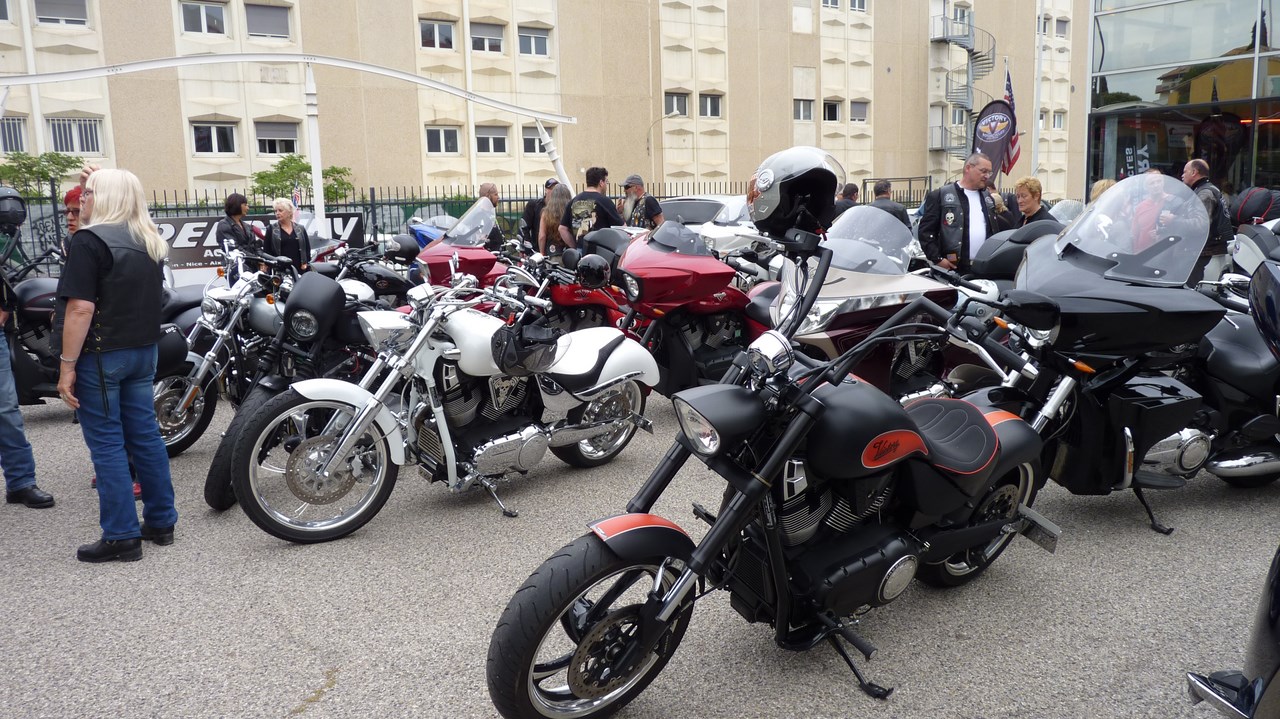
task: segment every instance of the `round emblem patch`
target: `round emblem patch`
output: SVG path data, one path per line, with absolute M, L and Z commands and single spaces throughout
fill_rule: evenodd
M 950 211 L 945 214 L 944 220 L 945 224 L 950 225 L 954 225 L 956 218 L 955 213 Z
M 774 181 L 774 175 L 773 171 L 769 169 L 765 169 L 760 171 L 757 175 L 756 182 L 756 189 L 761 192 L 767 191 L 772 185 Z

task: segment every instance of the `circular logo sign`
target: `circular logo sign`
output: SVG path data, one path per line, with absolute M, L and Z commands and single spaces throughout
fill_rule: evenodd
M 1012 125 L 1011 117 L 1001 112 L 994 112 L 982 119 L 977 128 L 977 134 L 980 141 L 995 143 L 1006 138 Z

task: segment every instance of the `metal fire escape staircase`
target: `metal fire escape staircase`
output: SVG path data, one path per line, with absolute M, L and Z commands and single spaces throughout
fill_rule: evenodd
M 951 125 L 951 117 L 943 117 L 943 125 L 930 128 L 930 149 L 945 151 L 952 156 L 963 159 L 969 154 L 970 140 L 978 112 L 993 99 L 991 95 L 977 88 L 974 83 L 990 74 L 995 66 L 996 44 L 992 35 L 969 22 L 956 20 L 946 16 L 934 16 L 931 20 L 931 42 L 947 43 L 965 50 L 967 58 L 965 63 L 945 72 L 945 97 L 952 107 L 964 109 L 966 116 L 965 125 Z

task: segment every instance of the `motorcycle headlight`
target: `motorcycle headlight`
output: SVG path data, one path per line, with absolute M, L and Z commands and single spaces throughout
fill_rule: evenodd
M 621 283 L 621 287 L 628 301 L 635 302 L 641 297 L 641 287 L 640 280 L 634 276 L 625 272 L 620 273 Z
M 209 324 L 215 326 L 220 325 L 226 309 L 225 305 L 214 298 L 206 296 L 202 301 L 200 307 L 203 320 Z
M 296 339 L 303 340 L 310 340 L 315 338 L 319 330 L 319 322 L 315 315 L 311 312 L 307 310 L 298 310 L 291 317 L 289 321 L 289 331 Z
M 683 434 L 691 443 L 695 451 L 706 456 L 714 455 L 721 448 L 721 437 L 711 422 L 683 399 L 676 397 L 673 402 L 678 422 Z

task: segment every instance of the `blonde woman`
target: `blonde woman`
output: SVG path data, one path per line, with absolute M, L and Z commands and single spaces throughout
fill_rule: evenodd
M 167 454 L 156 419 L 152 393 L 161 323 L 162 282 L 160 261 L 168 251 L 147 211 L 144 193 L 138 178 L 127 170 L 105 169 L 89 173 L 81 196 L 80 229 L 71 237 L 67 262 L 59 286 L 59 310 L 64 316 L 58 389 L 63 400 L 75 410 L 96 471 L 102 538 L 78 549 L 77 558 L 84 562 L 133 561 L 142 558 L 141 539 L 164 545 L 172 543 L 177 516 Z M 139 526 L 130 477 L 130 459 L 136 469 L 143 505 L 143 521 Z
M 1095 181 L 1091 187 L 1089 202 L 1096 202 L 1101 195 L 1116 184 L 1116 180 L 1109 178 L 1105 178 Z
M 555 249 L 560 238 L 559 229 L 560 220 L 572 196 L 569 188 L 563 184 L 557 184 L 551 188 L 546 197 L 545 205 L 541 214 L 537 234 L 537 244 L 538 250 L 542 255 L 547 255 L 549 250 L 556 254 Z
M 1041 220 L 1053 220 L 1054 218 L 1041 202 L 1042 192 L 1042 186 L 1038 179 L 1026 175 L 1015 182 L 1015 198 L 1021 215 L 1016 226 L 1020 227 Z
M 290 198 L 276 198 L 272 204 L 276 219 L 268 231 L 265 246 L 266 252 L 273 255 L 290 257 L 297 271 L 302 272 L 308 269 L 311 256 L 311 248 L 308 235 L 304 227 L 294 223 L 296 208 Z

